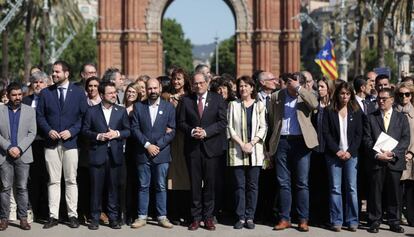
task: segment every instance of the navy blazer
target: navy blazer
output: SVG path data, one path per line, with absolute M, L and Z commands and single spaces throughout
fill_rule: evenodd
M 160 98 L 160 102 L 156 118 L 153 126 L 151 125 L 151 121 L 148 100 L 138 102 L 134 105 L 134 109 L 132 113 L 131 130 L 133 138 L 139 143 L 136 149 L 135 155 L 137 163 L 146 163 L 150 161 L 157 164 L 170 162 L 171 160 L 170 144 L 175 135 L 176 124 L 175 117 L 175 109 L 172 104 Z M 160 151 L 158 155 L 154 157 L 151 157 L 144 146 L 148 142 L 159 147 Z M 166 132 L 167 128 L 173 129 L 168 133 Z
M 201 119 L 199 115 L 197 104 L 197 95 L 192 95 L 184 96 L 180 101 L 180 103 L 177 108 L 178 114 L 178 127 L 185 133 L 184 154 L 189 157 L 199 157 L 200 150 L 203 150 L 209 158 L 222 156 L 224 154 L 223 145 L 226 141 L 226 137 L 224 131 L 226 130 L 227 122 L 227 106 L 222 96 L 216 93 L 208 91 L 204 110 Z M 203 140 L 194 139 L 191 135 L 191 130 L 196 127 L 200 127 L 204 129 L 207 135 Z
M 52 140 L 48 135 L 51 130 L 55 130 L 59 132 L 67 130 L 71 133 L 71 137 L 63 142 L 63 146 L 68 149 L 72 149 L 77 148 L 77 134 L 81 131 L 82 119 L 87 109 L 86 96 L 84 90 L 70 83 L 67 91 L 64 105 L 62 109 L 60 108 L 57 90 L 57 86 L 55 85 L 50 86 L 42 90 L 39 95 L 39 99 L 36 111 L 36 116 L 39 129 L 44 136 L 45 140 L 45 147 L 49 148 L 53 148 L 57 146 L 59 141 L 57 140 Z
M 130 128 L 129 119 L 125 108 L 118 105 L 113 105 L 112 111 L 108 125 L 105 119 L 102 108 L 102 103 L 88 108 L 83 122 L 82 133 L 90 140 L 89 157 L 89 165 L 100 165 L 105 164 L 108 150 L 108 142 L 110 145 L 110 149 L 112 154 L 112 158 L 115 164 L 122 165 L 124 158 L 123 147 L 124 141 L 130 134 Z M 103 141 L 97 140 L 97 135 L 100 133 L 105 133 L 109 131 L 109 127 L 113 130 L 118 130 L 120 134 L 120 137 L 107 141 Z
M 386 133 L 381 112 L 379 109 L 373 113 L 368 115 L 364 125 L 364 134 L 363 141 L 369 152 L 371 164 L 371 169 L 378 169 L 384 166 L 388 166 L 389 169 L 396 171 L 401 171 L 405 169 L 406 165 L 405 157 L 405 153 L 409 145 L 410 141 L 410 134 L 409 125 L 407 117 L 403 114 L 393 109 L 388 129 Z M 374 146 L 381 132 L 383 132 L 392 137 L 398 141 L 398 145 L 390 152 L 395 152 L 395 157 L 391 161 L 387 162 L 383 162 L 374 158 L 377 152 L 372 149 Z
M 340 140 L 340 136 L 339 113 L 334 111 L 330 106 L 324 109 L 323 127 L 323 131 L 325 143 L 325 154 L 332 157 L 337 157 L 336 154 L 340 149 L 339 146 Z M 354 112 L 350 106 L 348 107 L 347 124 L 347 134 L 348 148 L 346 151 L 350 153 L 352 157 L 357 157 L 359 148 L 361 143 L 363 132 L 363 112 L 359 109 Z

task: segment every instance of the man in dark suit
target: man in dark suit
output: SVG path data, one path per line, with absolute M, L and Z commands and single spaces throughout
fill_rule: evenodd
M 91 184 L 91 222 L 87 228 L 96 231 L 99 227 L 99 219 L 101 212 L 103 188 L 106 182 L 108 199 L 107 208 L 109 216 L 109 224 L 112 229 L 120 229 L 121 227 L 118 221 L 118 211 L 119 207 L 118 192 L 119 175 L 120 169 L 124 161 L 123 149 L 124 141 L 130 134 L 130 128 L 128 116 L 125 108 L 116 104 L 117 97 L 115 84 L 111 82 L 102 82 L 98 88 L 99 92 L 102 99 L 102 103 L 88 108 L 83 124 L 83 133 L 90 141 L 89 163 Z
M 370 162 L 369 167 L 371 167 L 370 187 L 368 201 L 368 223 L 370 226 L 368 231 L 372 233 L 377 233 L 381 222 L 383 200 L 382 202 L 383 191 L 385 188 L 386 204 L 385 210 L 388 216 L 388 222 L 391 231 L 403 234 L 404 230 L 400 225 L 400 218 L 401 202 L 400 197 L 401 193 L 400 186 L 400 180 L 402 172 L 405 168 L 405 151 L 407 150 L 410 140 L 409 124 L 405 115 L 394 110 L 392 106 L 394 102 L 394 91 L 389 88 L 384 88 L 379 90 L 377 100 L 379 109 L 367 117 L 365 124 L 363 141 L 366 147 L 370 152 L 369 158 Z M 372 149 L 381 133 L 385 133 L 398 141 L 398 144 L 393 150 L 377 152 Z
M 184 153 L 186 156 L 190 175 L 192 200 L 191 214 L 194 221 L 188 227 L 189 231 L 199 229 L 200 223 L 203 217 L 206 229 L 211 230 L 215 230 L 215 226 L 213 221 L 215 180 L 217 158 L 223 156 L 223 149 L 216 149 L 221 147 L 226 138 L 222 132 L 226 127 L 227 123 L 226 116 L 226 105 L 221 95 L 207 91 L 208 85 L 208 77 L 200 73 L 196 73 L 192 79 L 193 90 L 196 94 L 183 97 L 178 107 L 178 127 L 184 132 L 185 138 L 185 142 Z
M 14 185 L 16 188 L 16 194 L 15 199 L 17 203 L 18 216 L 20 220 L 20 228 L 24 230 L 32 229 L 28 222 L 27 218 L 28 196 L 27 187 L 30 165 L 33 161 L 31 145 L 36 135 L 35 111 L 30 107 L 21 103 L 22 99 L 22 90 L 20 85 L 16 83 L 11 83 L 7 88 L 7 95 L 9 102 L 5 105 L 0 105 L 0 132 L 0 210 L 0 231 L 4 231 L 8 226 L 8 220 L 10 212 L 10 197 Z
M 149 79 L 146 83 L 146 88 L 148 99 L 142 102 L 136 103 L 133 111 L 133 115 L 131 124 L 133 137 L 138 141 L 137 147 L 136 158 L 138 178 L 138 219 L 130 226 L 133 228 L 139 228 L 145 225 L 148 214 L 149 192 L 152 180 L 154 181 L 155 191 L 155 204 L 157 215 L 158 223 L 161 227 L 168 228 L 174 227 L 167 218 L 167 198 L 166 185 L 169 163 L 171 161 L 170 144 L 175 135 L 175 109 L 172 104 L 160 98 L 161 88 L 161 83 L 156 79 Z
M 62 168 L 65 181 L 65 193 L 69 219 L 69 226 L 72 228 L 79 228 L 77 209 L 78 195 L 77 180 L 76 182 L 78 159 L 77 140 L 78 134 L 81 130 L 82 120 L 87 108 L 86 97 L 83 90 L 69 81 L 70 72 L 68 63 L 61 61 L 56 61 L 53 65 L 53 80 L 55 84 L 42 90 L 39 96 L 39 102 L 36 109 L 37 113 L 37 120 L 39 129 L 45 140 L 45 157 L 47 169 L 50 177 L 48 186 L 49 204 L 49 221 L 42 227 L 47 229 L 57 225 L 59 217 L 59 207 L 61 195 L 61 184 Z
M 36 220 L 48 218 L 48 210 L 47 203 L 48 199 L 47 194 L 47 183 L 49 179 L 47 171 L 45 162 L 44 147 L 44 139 L 40 135 L 40 131 L 38 131 L 37 135 L 32 145 L 33 157 L 34 161 L 30 164 L 30 168 L 28 188 L 31 207 L 33 211 Z M 49 78 L 47 74 L 40 71 L 38 71 L 33 73 L 30 77 L 30 86 L 33 92 L 33 94 L 23 97 L 22 103 L 32 107 L 32 108 L 36 109 L 39 101 L 39 95 L 41 90 L 47 87 L 49 83 Z

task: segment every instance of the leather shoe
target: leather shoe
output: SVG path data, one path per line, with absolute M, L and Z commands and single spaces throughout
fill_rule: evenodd
M 401 226 L 397 224 L 398 225 L 391 225 L 390 228 L 391 231 L 397 233 L 404 233 L 405 231 Z
M 285 220 L 281 220 L 279 223 L 274 226 L 273 230 L 283 230 L 287 228 L 290 228 L 291 227 L 291 223 Z
M 372 223 L 374 224 L 371 224 L 367 230 L 369 233 L 378 233 L 379 231 L 379 226 L 381 226 L 377 223 Z
M 308 222 L 306 221 L 301 221 L 298 226 L 298 230 L 301 232 L 308 232 L 309 230 Z
M 7 229 L 8 227 L 8 220 L 6 219 L 1 219 L 0 222 L 0 231 L 3 231 Z
M 91 230 L 98 230 L 99 228 L 99 222 L 97 221 L 91 221 L 88 226 L 88 229 Z
M 71 217 L 69 217 L 69 221 L 68 226 L 71 228 L 78 228 L 79 226 L 79 222 L 77 218 L 73 216 Z
M 58 225 L 58 220 L 52 217 L 48 220 L 48 222 L 44 224 L 43 229 L 48 229 Z
M 20 221 L 20 228 L 23 230 L 30 230 L 31 228 L 30 224 L 28 223 L 27 218 L 21 218 Z
M 216 228 L 214 222 L 214 220 L 210 218 L 211 219 L 206 219 L 204 223 L 205 230 L 206 229 L 212 231 L 214 231 Z
M 198 229 L 200 226 L 200 222 L 198 221 L 194 221 L 188 226 L 188 230 L 194 231 Z
M 109 227 L 113 229 L 121 229 L 121 226 L 119 222 L 117 221 L 109 221 Z

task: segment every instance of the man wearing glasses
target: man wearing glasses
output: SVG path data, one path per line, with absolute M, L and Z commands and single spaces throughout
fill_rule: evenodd
M 394 91 L 389 88 L 383 88 L 379 90 L 377 100 L 378 106 L 378 110 L 373 113 L 368 115 L 364 127 L 363 143 L 370 152 L 369 159 L 371 169 L 369 197 L 368 198 L 368 221 L 369 227 L 368 232 L 373 233 L 378 233 L 382 218 L 383 210 L 382 206 L 383 202 L 382 198 L 384 193 L 386 200 L 384 209 L 387 214 L 388 225 L 390 226 L 390 230 L 397 233 L 404 233 L 404 229 L 400 225 L 400 212 L 401 208 L 400 191 L 400 180 L 402 172 L 405 168 L 405 151 L 407 150 L 410 140 L 409 124 L 405 115 L 393 109 L 394 99 Z M 382 150 L 379 152 L 372 150 L 381 133 L 385 133 L 399 142 L 393 150 Z

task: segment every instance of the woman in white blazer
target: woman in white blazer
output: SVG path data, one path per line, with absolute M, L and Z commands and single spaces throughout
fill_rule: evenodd
M 254 229 L 255 225 L 253 220 L 257 203 L 258 189 L 258 182 L 260 171 L 264 158 L 264 150 L 263 145 L 267 130 L 266 118 L 265 115 L 266 111 L 265 106 L 262 102 L 255 100 L 257 94 L 254 81 L 249 76 L 242 76 L 237 81 L 237 96 L 239 99 L 229 103 L 227 116 L 228 120 L 228 129 L 229 146 L 227 163 L 231 168 L 235 182 L 235 195 L 236 213 L 238 220 L 234 226 L 235 230 L 245 227 L 249 229 Z

